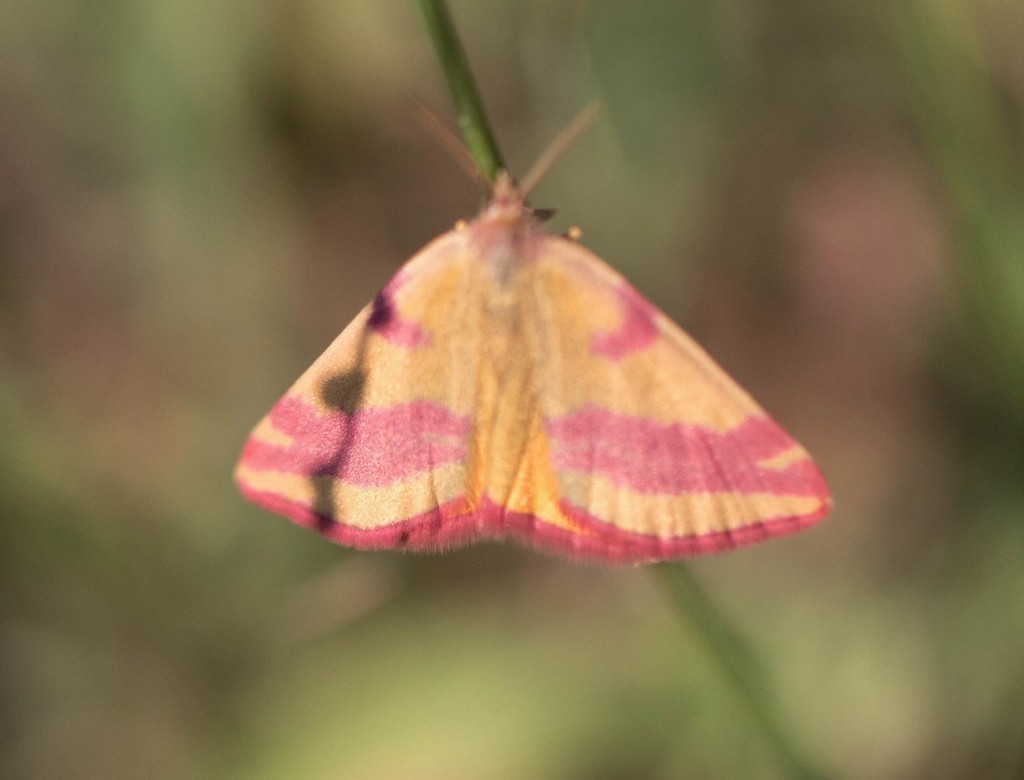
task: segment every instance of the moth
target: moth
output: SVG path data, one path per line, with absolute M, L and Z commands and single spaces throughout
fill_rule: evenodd
M 439 551 L 475 541 L 506 538 L 573 559 L 633 565 L 721 551 L 808 527 L 826 515 L 831 505 L 830 491 L 811 457 L 678 326 L 649 302 L 618 273 L 573 238 L 551 234 L 509 175 L 502 173 L 479 217 L 438 237 L 409 260 L 252 430 L 236 470 L 236 481 L 247 498 L 341 544 L 359 548 Z

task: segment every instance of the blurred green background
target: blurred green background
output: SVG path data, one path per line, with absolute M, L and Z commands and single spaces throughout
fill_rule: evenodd
M 566 564 L 509 546 L 486 545 L 432 557 L 351 553 L 241 501 L 230 475 L 246 432 L 410 254 L 480 206 L 480 194 L 416 121 L 411 97 L 449 113 L 448 97 L 416 4 L 393 1 L 6 0 L 0 6 L 0 770 L 3 778 L 781 778 L 781 763 L 685 618 L 675 612 L 656 569 L 616 570 Z M 766 0 L 461 2 L 451 4 L 507 160 L 520 174 L 583 104 L 600 97 L 604 116 L 540 187 L 533 201 L 559 208 L 556 229 L 578 223 L 587 243 L 692 332 L 814 454 L 835 489 L 834 516 L 807 533 L 691 564 L 712 598 L 764 658 L 785 726 L 812 760 L 836 776 L 874 778 L 1024 778 L 1024 5 L 1015 0 Z

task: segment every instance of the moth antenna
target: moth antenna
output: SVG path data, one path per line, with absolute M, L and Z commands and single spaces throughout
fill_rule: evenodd
M 601 101 L 594 101 L 579 112 L 571 122 L 554 138 L 523 179 L 519 188 L 524 199 L 546 175 L 558 160 L 570 149 L 572 145 L 593 123 L 597 118 L 601 110 Z
M 470 152 L 456 132 L 450 128 L 438 114 L 425 103 L 417 98 L 412 98 L 412 103 L 417 113 L 417 118 L 422 126 L 449 155 L 463 172 L 472 180 L 485 191 L 489 192 L 490 186 L 482 177 L 475 165 Z

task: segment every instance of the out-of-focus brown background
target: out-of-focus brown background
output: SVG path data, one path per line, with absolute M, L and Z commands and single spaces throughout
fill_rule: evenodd
M 39 778 L 645 778 L 782 776 L 776 756 L 652 572 L 576 566 L 496 544 L 434 557 L 351 553 L 241 501 L 230 478 L 245 433 L 410 254 L 479 206 L 479 193 L 415 120 L 414 97 L 449 113 L 447 96 L 415 3 L 361 1 L 6 0 L 0 14 L 0 777 Z M 538 189 L 534 202 L 559 208 L 556 229 L 578 223 L 587 243 L 684 325 L 816 455 L 835 490 L 835 514 L 812 532 L 691 564 L 717 604 L 762 653 L 779 700 L 779 721 L 826 771 L 857 778 L 1015 778 L 1024 774 L 1024 4 L 1009 0 L 493 2 L 452 4 L 506 156 L 519 174 L 583 104 L 600 97 L 604 117 Z

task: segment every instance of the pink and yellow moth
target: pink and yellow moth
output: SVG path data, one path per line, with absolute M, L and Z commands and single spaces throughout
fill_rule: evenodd
M 832 505 L 828 487 L 810 456 L 685 333 L 604 262 L 571 238 L 549 234 L 509 177 L 503 173 L 481 215 L 440 236 L 409 260 L 251 432 L 236 470 L 237 483 L 249 499 L 339 543 L 359 548 L 437 551 L 478 540 L 510 538 L 566 557 L 617 563 L 644 563 L 725 550 L 808 527 L 826 515 Z

